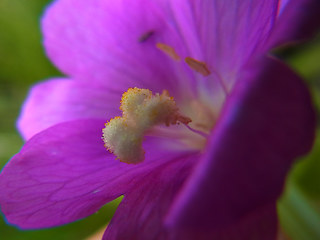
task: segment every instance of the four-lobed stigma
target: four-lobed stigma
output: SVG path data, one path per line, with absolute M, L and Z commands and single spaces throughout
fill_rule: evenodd
M 187 124 L 191 122 L 191 119 L 180 114 L 173 97 L 170 97 L 169 93 L 165 89 L 160 95 L 159 93 L 153 94 L 149 89 L 131 88 L 123 94 L 120 108 L 122 112 L 122 117 L 115 117 L 105 124 L 105 128 L 103 130 L 103 138 L 106 148 L 112 153 L 116 155 L 121 162 L 137 164 L 144 160 L 144 151 L 142 145 L 145 132 L 156 125 L 164 124 L 167 126 L 180 123 Z

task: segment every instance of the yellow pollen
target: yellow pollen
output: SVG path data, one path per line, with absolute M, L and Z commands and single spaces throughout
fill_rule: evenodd
M 122 162 L 135 164 L 144 161 L 144 151 L 142 147 L 143 138 L 146 131 L 152 127 L 160 124 L 164 124 L 167 126 L 180 123 L 187 124 L 191 122 L 191 119 L 180 114 L 175 102 L 165 89 L 162 94 L 158 94 L 153 95 L 151 91 L 147 89 L 130 88 L 122 96 L 120 108 L 122 112 L 122 117 L 115 117 L 105 124 L 105 128 L 103 130 L 103 138 L 106 148 L 112 153 L 116 155 Z
M 198 72 L 204 76 L 207 76 L 211 73 L 207 66 L 205 62 L 202 62 L 197 60 L 190 57 L 186 57 L 185 60 L 189 67 L 197 72 Z
M 168 55 L 168 56 L 177 61 L 180 61 L 180 56 L 175 52 L 174 48 L 173 48 L 168 45 L 161 43 L 157 43 L 156 45 L 158 49 L 159 49 Z

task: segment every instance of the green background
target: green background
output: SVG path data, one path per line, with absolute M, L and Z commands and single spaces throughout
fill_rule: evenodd
M 48 78 L 61 75 L 50 63 L 45 56 L 41 43 L 41 35 L 39 25 L 41 15 L 45 6 L 51 1 L 43 0 L 0 0 L 0 169 L 20 149 L 23 143 L 15 127 L 15 121 L 19 114 L 20 108 L 31 85 Z M 320 137 L 317 137 L 313 151 L 307 156 L 296 164 L 287 180 L 286 190 L 278 205 L 282 227 L 293 240 L 320 240 Z M 55 239 L 83 239 L 107 224 L 114 212 L 117 201 L 105 206 L 97 213 L 86 219 L 68 225 L 55 228 L 36 231 L 21 231 L 14 227 L 8 225 L 0 215 L 0 239 L 20 240 Z M 319 114 L 320 104 L 320 38 L 319 36 L 306 43 L 301 44 L 292 48 L 278 51 L 277 54 L 286 61 L 302 76 L 306 79 L 314 98 L 315 105 Z M 320 136 L 319 120 L 317 136 Z

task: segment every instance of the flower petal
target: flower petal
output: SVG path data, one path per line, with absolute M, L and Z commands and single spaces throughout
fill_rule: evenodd
M 239 68 L 254 54 L 261 53 L 272 29 L 278 8 L 278 0 L 260 1 L 261 0 L 247 1 L 228 0 L 222 1 L 202 0 L 198 1 L 174 0 L 156 1 L 138 0 L 134 1 L 126 0 L 111 1 L 93 0 L 59 0 L 49 8 L 43 20 L 44 42 L 48 55 L 57 66 L 65 73 L 76 79 L 94 80 L 108 84 L 109 87 L 123 90 L 134 86 L 159 91 L 166 89 L 175 97 L 179 89 L 192 92 L 197 85 L 199 74 L 192 71 L 183 61 L 178 63 L 156 48 L 156 43 L 163 43 L 173 47 L 181 58 L 189 57 L 205 62 L 212 73 L 207 80 L 233 82 Z M 214 90 L 216 86 L 208 85 Z
M 171 233 L 173 237 L 169 239 L 198 240 L 258 240 L 275 240 L 277 235 L 277 230 L 278 224 L 276 208 L 275 204 L 270 204 L 272 205 L 267 205 L 251 213 L 246 215 L 236 222 L 225 227 L 216 229 L 216 228 L 211 229 L 208 231 L 202 231 L 202 229 L 197 229 L 200 231 L 194 231 L 194 229 L 184 229 L 183 231 L 179 231 L 175 232 L 174 229 Z
M 136 187 L 130 192 L 126 193 L 113 218 L 108 226 L 103 239 L 113 240 L 118 239 L 142 240 L 153 239 L 168 239 L 168 233 L 163 227 L 163 219 L 173 200 L 183 184 L 186 178 L 189 174 L 194 162 L 199 158 L 199 155 L 192 155 L 172 161 L 149 173 L 142 179 L 136 182 Z
M 184 42 L 179 44 L 180 48 L 184 47 L 192 57 L 205 62 L 210 65 L 209 68 L 212 72 L 216 72 L 226 83 L 234 81 L 240 67 L 247 62 L 252 55 L 260 53 L 265 50 L 264 45 L 271 32 L 277 12 L 278 4 L 278 0 L 271 0 L 265 1 L 257 0 L 249 1 L 227 0 L 221 1 L 203 0 L 197 1 L 171 0 L 172 17 L 175 21 L 177 31 L 182 35 L 181 38 Z
M 311 148 L 315 133 L 315 113 L 313 109 L 309 92 L 302 80 L 283 64 L 273 59 L 266 59 L 247 69 L 247 74 L 242 76 L 235 87 L 213 132 L 205 154 L 192 176 L 188 180 L 188 184 L 176 202 L 168 219 L 168 224 L 172 227 L 184 229 L 204 230 L 226 226 L 235 222 L 244 215 L 254 211 L 264 205 L 273 203 L 278 198 L 282 191 L 285 178 L 287 172 L 296 158 L 308 152 Z
M 320 23 L 319 19 L 320 9 L 320 1 L 316 0 L 282 0 L 280 6 L 279 13 L 274 30 L 270 38 L 269 44 L 273 47 L 278 45 L 283 44 L 294 41 L 302 40 L 312 36 L 314 33 L 320 29 Z
M 1 209 L 9 222 L 25 229 L 34 228 L 50 227 L 70 222 L 87 216 L 95 212 L 103 205 L 135 187 L 135 183 L 141 180 L 155 168 L 175 159 L 191 154 L 178 150 L 169 151 L 165 148 L 161 148 L 161 140 L 148 138 L 144 146 L 147 150 L 145 162 L 135 165 L 131 165 L 119 162 L 105 149 L 101 138 L 104 125 L 104 120 L 87 119 L 61 123 L 49 128 L 34 136 L 29 140 L 18 154 L 14 156 L 0 174 L 0 201 Z
M 266 240 L 274 239 L 277 232 L 277 217 L 275 204 L 264 206 L 256 211 L 245 216 L 235 223 L 225 228 L 217 229 L 210 229 L 213 231 L 207 232 L 201 231 L 197 232 L 185 230 L 181 232 L 166 228 L 163 221 L 173 201 L 179 192 L 189 174 L 194 162 L 197 161 L 199 156 L 191 155 L 190 156 L 167 163 L 144 177 L 140 182 L 136 181 L 136 186 L 132 192 L 127 193 L 118 208 L 104 235 L 103 239 L 110 240 L 122 239 L 139 240 L 160 239 L 209 240 L 215 239 L 219 240 L 223 239 L 234 240 L 256 240 L 258 235 L 260 240 Z
M 107 88 L 87 82 L 64 79 L 53 79 L 36 85 L 32 88 L 24 105 L 17 124 L 20 131 L 24 138 L 28 139 L 37 133 L 53 125 L 61 122 L 87 118 L 99 118 L 107 120 L 120 114 L 119 107 L 122 92 L 111 91 Z
M 157 92 L 167 89 L 170 93 L 174 95 L 176 87 L 175 79 L 177 79 L 171 65 L 173 60 L 165 55 L 156 47 L 156 43 L 160 41 L 166 19 L 152 1 L 130 1 L 122 0 L 114 1 L 92 0 L 59 0 L 48 8 L 43 20 L 44 44 L 50 58 L 62 71 L 76 79 L 84 79 L 91 82 L 98 81 L 113 89 L 125 90 L 131 87 L 147 88 Z

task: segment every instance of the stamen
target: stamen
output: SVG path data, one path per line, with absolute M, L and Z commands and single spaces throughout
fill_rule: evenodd
M 211 74 L 211 73 L 207 66 L 205 62 L 202 62 L 197 60 L 190 57 L 186 57 L 185 60 L 189 67 L 197 72 L 198 72 L 204 76 L 207 76 Z
M 110 152 L 115 154 L 120 161 L 128 163 L 138 163 L 144 161 L 144 151 L 142 147 L 143 138 L 146 131 L 155 126 L 160 124 L 164 124 L 166 125 L 182 123 L 186 125 L 191 122 L 191 119 L 180 114 L 175 102 L 165 89 L 162 94 L 158 94 L 153 95 L 151 91 L 147 89 L 131 88 L 123 94 L 120 108 L 122 111 L 123 117 L 115 117 L 105 124 L 105 128 L 103 130 L 103 139 L 105 143 L 105 146 Z
M 175 52 L 174 48 L 173 48 L 168 45 L 161 43 L 157 43 L 156 45 L 158 49 L 159 49 L 168 55 L 168 56 L 177 61 L 180 61 L 180 56 Z

